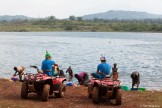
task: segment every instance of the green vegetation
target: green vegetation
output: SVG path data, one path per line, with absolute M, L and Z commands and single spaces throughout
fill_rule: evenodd
M 3 32 L 27 32 L 46 31 L 72 31 L 91 32 L 162 32 L 162 19 L 154 19 L 136 20 L 105 20 L 99 19 L 87 20 L 83 20 L 82 17 L 80 17 L 70 16 L 69 19 L 58 20 L 53 16 L 51 16 L 45 19 L 23 20 L 19 20 L 5 21 L 7 20 L 0 21 L 0 31 Z

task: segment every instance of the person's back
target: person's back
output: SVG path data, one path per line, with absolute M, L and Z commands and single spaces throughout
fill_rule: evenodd
M 102 56 L 100 59 L 101 63 L 97 66 L 97 73 L 92 73 L 91 75 L 96 78 L 101 79 L 105 78 L 106 75 L 110 75 L 111 66 L 107 63 L 106 62 L 106 58 Z
M 101 74 L 108 75 L 110 75 L 110 70 L 111 68 L 109 64 L 105 62 L 102 62 L 102 63 L 98 65 L 97 70 L 101 72 Z
M 54 74 L 53 65 L 54 67 L 55 63 L 52 59 L 51 61 L 51 55 L 47 52 L 45 56 L 46 58 L 46 59 L 42 61 L 42 65 L 41 69 L 44 71 L 42 72 L 50 76 L 53 76 Z
M 81 79 L 83 79 L 83 78 L 87 73 L 86 72 L 82 72 L 78 74 Z
M 43 72 L 46 71 L 52 71 L 53 69 L 52 70 L 52 65 L 56 64 L 53 62 L 55 61 L 45 59 L 45 60 L 42 61 L 42 68 Z

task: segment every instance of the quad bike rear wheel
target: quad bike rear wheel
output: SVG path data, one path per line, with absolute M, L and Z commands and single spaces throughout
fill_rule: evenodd
M 116 105 L 121 105 L 122 97 L 121 89 L 117 89 L 116 94 Z
M 98 87 L 94 87 L 93 90 L 92 96 L 93 102 L 94 103 L 99 103 L 99 88 Z
M 28 89 L 27 82 L 26 81 L 22 83 L 21 92 L 21 98 L 22 98 L 26 99 L 28 94 Z
M 64 84 L 60 84 L 59 91 L 58 93 L 55 93 L 55 96 L 59 98 L 63 98 L 65 96 L 66 90 L 66 86 Z
M 45 84 L 43 88 L 42 98 L 42 102 L 43 100 L 44 102 L 47 101 L 49 97 L 50 85 L 46 84 Z

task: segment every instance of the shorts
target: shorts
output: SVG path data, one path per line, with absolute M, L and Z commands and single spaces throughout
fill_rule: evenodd
M 100 74 L 96 73 L 92 73 L 92 76 L 96 78 L 101 79 L 105 78 L 105 75 Z

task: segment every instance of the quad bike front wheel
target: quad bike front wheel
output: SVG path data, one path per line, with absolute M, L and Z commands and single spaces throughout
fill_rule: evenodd
M 88 87 L 88 98 L 92 98 L 92 85 L 89 84 Z
M 64 84 L 60 84 L 59 91 L 58 93 L 55 93 L 55 96 L 59 98 L 63 98 L 65 96 L 66 90 L 66 86 Z
M 92 96 L 93 102 L 94 103 L 99 103 L 99 88 L 98 87 L 94 87 L 93 90 Z
M 26 81 L 22 83 L 21 92 L 21 98 L 22 98 L 26 99 L 28 94 L 28 89 L 27 82 Z
M 43 88 L 42 97 L 42 101 L 44 101 L 44 102 L 48 100 L 49 96 L 50 86 L 51 85 L 45 84 Z
M 117 89 L 116 94 L 116 105 L 121 105 L 122 97 L 121 89 Z

